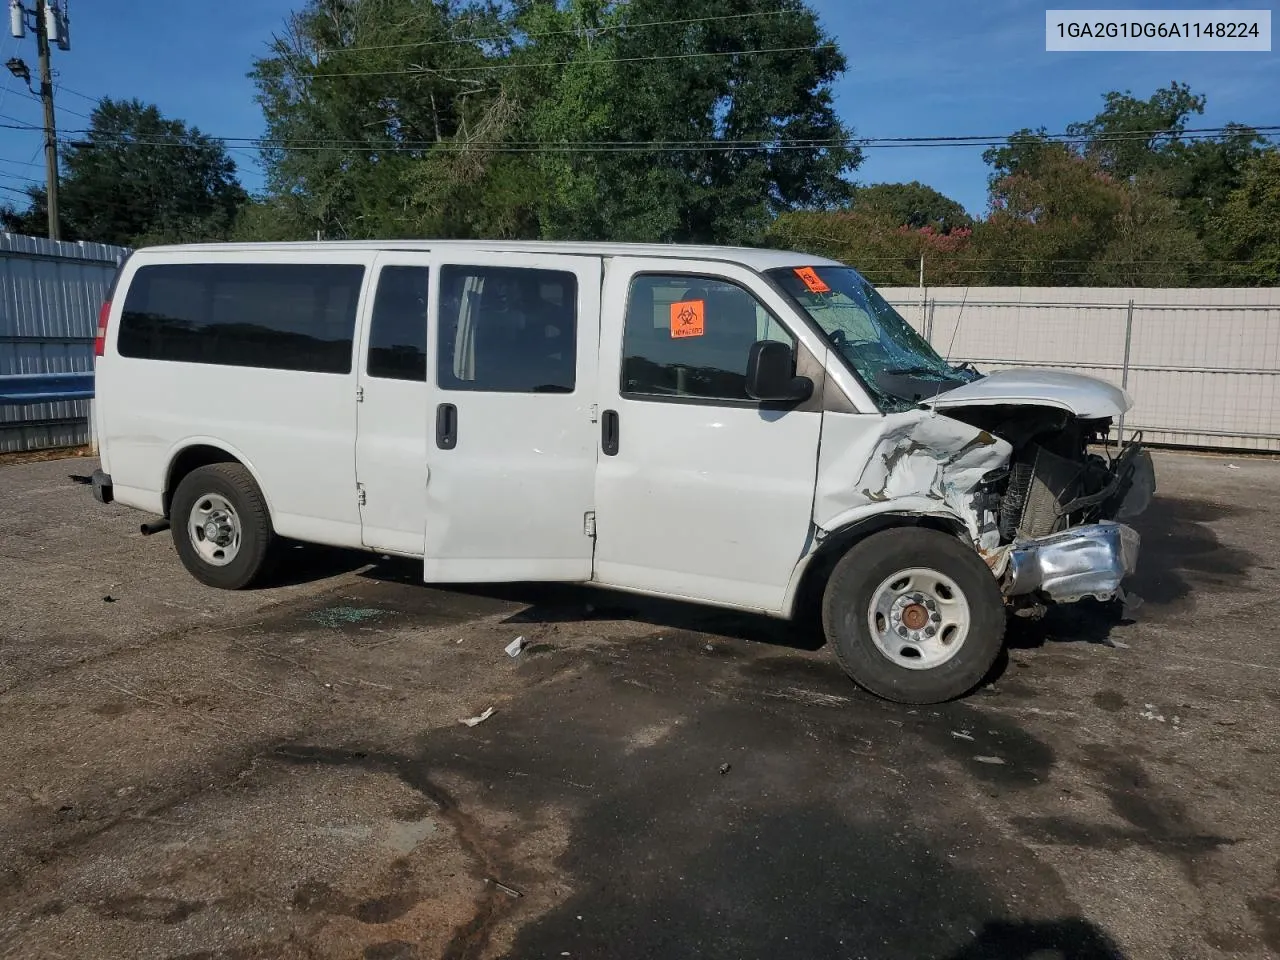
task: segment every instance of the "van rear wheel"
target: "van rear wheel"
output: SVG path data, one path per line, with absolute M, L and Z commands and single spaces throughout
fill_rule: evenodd
M 975 550 L 955 537 L 927 528 L 897 528 L 878 533 L 854 545 L 837 563 L 827 584 L 823 600 L 823 626 L 843 669 L 858 685 L 883 698 L 903 703 L 926 704 L 943 702 L 969 692 L 985 677 L 1001 651 L 1006 621 L 1003 601 L 995 578 Z
M 239 589 L 252 585 L 265 572 L 275 539 L 265 499 L 249 471 L 240 463 L 217 463 L 196 468 L 180 482 L 171 503 L 170 518 L 175 547 L 186 569 L 201 583 L 222 589 Z

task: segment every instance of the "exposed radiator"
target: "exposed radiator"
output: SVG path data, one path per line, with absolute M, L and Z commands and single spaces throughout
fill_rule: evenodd
M 1059 506 L 1075 497 L 1082 473 L 1082 465 L 1076 461 L 1058 456 L 1039 446 L 1034 446 L 1031 458 L 1021 460 L 1013 465 L 1007 490 L 1001 506 L 1000 521 L 1001 533 L 1006 540 L 1047 536 L 1065 527 L 1067 518 L 1059 515 Z

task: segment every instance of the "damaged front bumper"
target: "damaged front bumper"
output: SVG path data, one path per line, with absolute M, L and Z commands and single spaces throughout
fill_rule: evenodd
M 1090 597 L 1107 601 L 1118 594 L 1122 580 L 1135 571 L 1140 545 L 1140 535 L 1128 526 L 1111 521 L 1077 527 L 1045 537 L 1016 543 L 1009 552 L 1003 591 L 1007 596 L 1021 596 L 1038 593 L 1056 602 L 1067 603 Z

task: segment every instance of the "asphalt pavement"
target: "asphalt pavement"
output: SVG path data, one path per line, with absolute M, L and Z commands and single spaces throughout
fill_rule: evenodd
M 1094 603 L 1010 626 L 1010 650 L 982 689 L 962 701 L 928 709 L 891 705 L 856 690 L 817 637 L 790 624 L 574 587 L 506 586 L 443 590 L 422 586 L 413 563 L 298 546 L 271 587 L 236 594 L 205 589 L 183 572 L 167 535 L 141 537 L 133 510 L 96 504 L 84 484 L 92 459 L 0 466 L 0 956 L 174 958 L 680 957 L 1059 958 L 1066 960 L 1280 956 L 1280 827 L 1277 822 L 1280 655 L 1271 616 L 1280 588 L 1280 461 L 1167 453 L 1157 455 L 1159 498 L 1138 524 L 1144 536 L 1136 614 Z M 517 658 L 503 652 L 515 637 L 525 638 Z

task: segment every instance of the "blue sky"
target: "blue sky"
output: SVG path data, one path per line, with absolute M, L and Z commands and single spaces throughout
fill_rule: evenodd
M 1044 4 L 1018 0 L 904 0 L 898 3 L 868 3 L 863 0 L 810 0 L 826 28 L 837 38 L 849 61 L 849 70 L 836 86 L 837 110 L 861 137 L 999 134 L 1042 125 L 1059 132 L 1069 122 L 1091 118 L 1100 108 L 1105 91 L 1126 88 L 1141 97 L 1176 79 L 1208 97 L 1208 109 L 1195 125 L 1214 126 L 1230 121 L 1280 125 L 1280 53 L 1048 53 L 1044 51 Z M 93 102 L 85 96 L 139 97 L 215 136 L 256 136 L 262 132 L 261 116 L 246 72 L 270 35 L 302 0 L 133 0 L 129 3 L 71 0 L 73 50 L 54 53 L 54 65 L 65 91 L 59 94 L 59 127 L 68 131 L 84 125 Z M 861 182 L 920 180 L 961 201 L 973 214 L 985 211 L 986 170 L 978 147 L 872 149 L 854 178 Z M 28 178 L 44 178 L 39 135 L 33 131 L 0 130 L 0 197 L 12 199 Z M 22 83 L 5 72 L 0 79 L 0 123 L 39 123 L 41 110 Z M 1220 9 L 1260 7 L 1255 1 L 1140 4 L 1130 0 L 1123 8 Z M 19 41 L 0 36 L 0 61 L 17 54 L 35 66 L 35 38 Z M 249 189 L 260 187 L 261 177 L 250 151 L 233 153 Z

